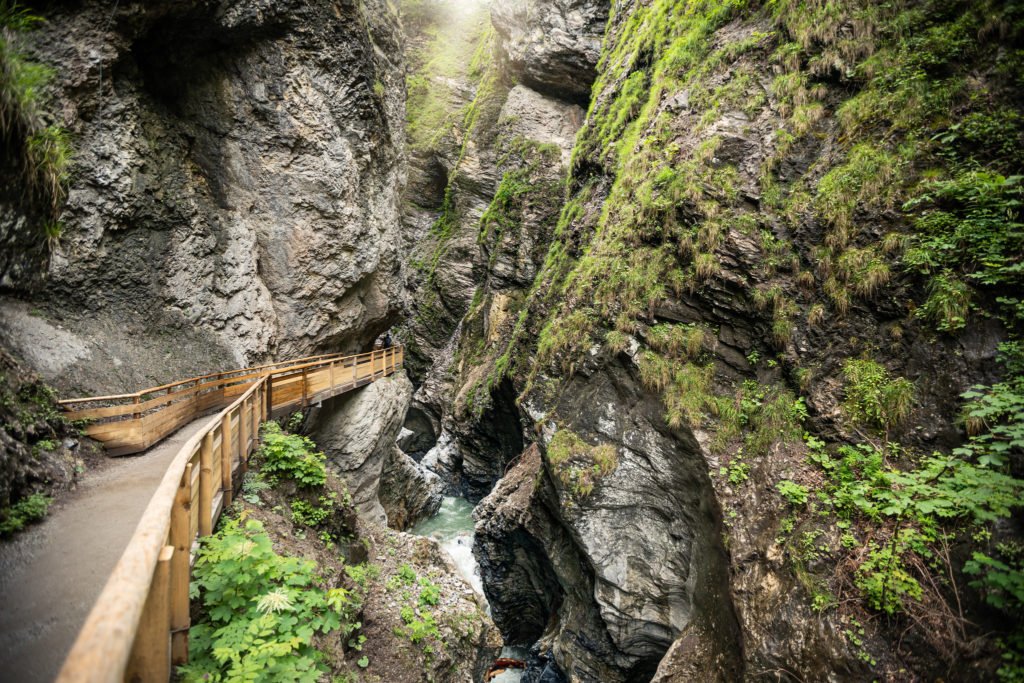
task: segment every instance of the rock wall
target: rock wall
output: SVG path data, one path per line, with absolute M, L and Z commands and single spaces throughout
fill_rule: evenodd
M 402 39 L 397 16 L 382 2 L 261 2 L 257 1 L 120 3 L 104 0 L 51 6 L 43 26 L 28 36 L 32 55 L 55 70 L 54 114 L 71 136 L 74 155 L 62 237 L 50 257 L 46 288 L 20 293 L 47 318 L 69 329 L 86 345 L 122 345 L 120 362 L 132 366 L 148 364 L 149 358 L 133 357 L 132 346 L 159 350 L 168 359 L 151 371 L 165 381 L 192 364 L 174 337 L 198 337 L 236 365 L 269 357 L 295 357 L 322 350 L 357 350 L 396 321 L 403 305 L 404 261 L 398 202 L 405 183 Z M 221 362 L 216 351 L 203 357 Z

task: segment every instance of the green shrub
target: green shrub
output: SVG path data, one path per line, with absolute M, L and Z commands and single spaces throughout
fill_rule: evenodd
M 417 577 L 416 573 L 408 563 L 404 563 L 400 566 L 396 576 L 402 584 L 409 585 L 413 584 L 416 581 Z
M 400 608 L 400 616 L 406 626 L 395 628 L 396 635 L 408 638 L 411 643 L 416 644 L 428 639 L 440 639 L 440 632 L 432 614 L 426 611 L 421 611 L 407 605 Z
M 1024 617 L 1024 549 L 1018 544 L 1001 544 L 997 549 L 1003 560 L 993 558 L 981 552 L 974 552 L 971 560 L 964 565 L 964 574 L 979 577 L 971 582 L 971 586 L 980 590 L 988 603 L 1018 618 Z
M 11 535 L 23 529 L 26 525 L 44 518 L 53 499 L 42 494 L 36 493 L 20 500 L 5 511 L 0 519 L 0 536 L 6 536 Z
M 810 458 L 825 471 L 828 481 L 819 498 L 842 520 L 856 519 L 887 529 L 890 539 L 883 545 L 873 544 L 856 573 L 855 583 L 871 607 L 890 614 L 907 609 L 908 601 L 920 600 L 924 589 L 908 567 L 924 567 L 935 560 L 937 554 L 932 548 L 956 528 L 980 529 L 989 523 L 1008 516 L 1023 503 L 1024 482 L 997 471 L 950 456 L 937 453 L 922 459 L 909 468 L 900 469 L 888 464 L 881 450 L 871 445 L 841 446 L 834 457 L 827 452 L 822 442 L 809 439 Z
M 436 606 L 440 603 L 440 587 L 425 577 L 421 577 L 418 582 L 420 586 L 419 603 L 421 607 Z
M 867 558 L 856 571 L 855 585 L 860 589 L 871 608 L 891 614 L 902 611 L 906 608 L 906 600 L 920 600 L 923 595 L 923 589 L 917 580 L 907 572 L 900 555 L 889 545 L 879 548 L 878 544 L 872 543 Z
M 912 268 L 932 276 L 931 294 L 920 310 L 921 315 L 934 321 L 940 329 L 952 331 L 960 329 L 966 324 L 966 312 L 972 298 L 966 280 L 976 287 L 988 288 L 1002 295 L 1000 302 L 1008 318 L 1018 320 L 1024 318 L 1024 306 L 1018 298 L 1024 285 L 1024 271 L 1021 267 L 1020 254 L 1024 252 L 1024 223 L 1021 218 L 1021 207 L 1024 201 L 1024 176 L 1007 177 L 987 171 L 969 169 L 959 172 L 954 178 L 924 184 L 920 195 L 905 205 L 906 210 L 923 209 L 915 219 L 917 234 L 903 261 Z
M 1024 366 L 1024 347 L 1018 342 L 1000 344 L 1000 359 L 1009 371 L 1010 377 L 1004 381 L 990 386 L 975 386 L 961 396 L 967 400 L 963 413 L 964 424 L 971 437 L 963 447 L 954 450 L 955 454 L 967 459 L 976 459 L 979 464 L 997 467 L 1006 467 L 1010 453 L 1024 446 Z
M 259 472 L 253 471 L 249 471 L 244 475 L 241 491 L 241 498 L 252 505 L 260 505 L 260 493 L 272 489 L 270 483 L 265 480 Z
M 203 615 L 190 630 L 190 663 L 177 670 L 185 681 L 234 681 L 273 682 L 285 680 L 316 682 L 326 673 L 322 655 L 313 645 L 314 634 L 340 631 L 343 639 L 355 629 L 359 603 L 343 588 L 324 589 L 313 562 L 299 558 L 282 556 L 275 553 L 261 522 L 254 521 L 227 520 L 216 534 L 204 538 L 195 564 L 191 593 L 201 603 Z
M 261 463 L 261 472 L 264 476 L 288 478 L 305 487 L 321 486 L 326 483 L 325 454 L 316 450 L 315 444 L 308 438 L 293 434 L 285 434 L 276 422 L 266 422 L 262 428 L 262 445 L 257 456 Z

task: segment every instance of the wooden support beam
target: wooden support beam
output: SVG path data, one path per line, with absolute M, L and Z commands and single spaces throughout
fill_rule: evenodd
M 199 536 L 205 536 L 212 533 L 212 513 L 213 483 L 212 479 L 213 437 L 212 431 L 203 436 L 200 452 L 200 480 L 199 503 Z
M 174 554 L 171 560 L 170 597 L 171 661 L 174 666 L 188 663 L 188 630 L 190 626 L 190 607 L 189 594 L 190 572 L 190 553 L 193 534 L 190 523 L 192 464 L 188 462 L 176 493 L 171 518 L 170 541 L 174 548 Z
M 164 546 L 159 555 L 157 565 L 143 611 L 125 674 L 124 680 L 132 683 L 155 682 L 163 683 L 169 680 L 171 652 L 169 640 L 170 632 L 169 589 L 170 565 L 174 552 L 174 546 Z
M 266 383 L 266 403 L 267 407 L 266 412 L 266 418 L 269 419 L 272 415 L 274 407 L 273 402 L 273 374 L 267 376 Z

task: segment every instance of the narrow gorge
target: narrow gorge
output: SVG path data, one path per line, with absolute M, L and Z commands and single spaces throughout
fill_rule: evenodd
M 216 432 L 225 453 L 238 441 L 238 470 L 225 469 L 221 521 L 189 550 L 192 600 L 184 628 L 170 628 L 170 659 L 180 680 L 592 683 L 712 681 L 1024 681 L 1024 6 L 1014 0 L 547 0 L 60 0 L 0 4 L 0 177 L 0 605 L 0 669 L 14 680 L 54 680 L 81 627 L 72 615 L 58 623 L 25 585 L 46 586 L 46 545 L 83 507 L 164 456 L 170 440 L 139 455 L 110 457 L 94 420 L 72 420 L 65 399 L 88 397 L 106 409 L 133 391 L 139 421 L 173 381 L 243 369 L 267 407 Z M 79 589 L 66 566 L 55 572 L 83 621 L 125 545 L 105 540 L 110 561 Z M 224 387 L 172 439 L 180 441 L 244 390 Z M 303 387 L 294 400 L 273 384 L 290 362 Z M 360 354 L 375 349 L 385 360 L 357 383 Z M 128 539 L 149 493 L 118 521 Z M 329 372 L 324 390 L 306 376 Z

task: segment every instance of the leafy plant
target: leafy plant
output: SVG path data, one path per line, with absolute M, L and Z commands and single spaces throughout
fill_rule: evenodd
M 1024 482 L 992 469 L 962 460 L 955 456 L 937 453 L 923 458 L 912 468 L 900 469 L 887 465 L 882 451 L 872 445 L 840 446 L 834 458 L 819 440 L 809 440 L 810 458 L 825 471 L 829 481 L 821 496 L 824 503 L 831 506 L 841 521 L 856 518 L 888 528 L 888 541 L 883 545 L 872 543 L 854 581 L 871 607 L 891 614 L 906 609 L 908 600 L 920 600 L 923 588 L 907 567 L 908 558 L 915 556 L 928 560 L 935 556 L 931 546 L 941 540 L 948 529 L 961 525 L 979 528 L 988 523 L 1009 516 L 1014 508 L 1021 505 Z
M 334 499 L 330 496 L 320 496 L 318 500 L 319 505 L 314 505 L 303 500 L 299 499 L 292 500 L 290 505 L 293 521 L 298 524 L 309 527 L 317 527 L 329 518 L 334 510 Z
M 861 591 L 871 608 L 891 614 L 905 609 L 907 599 L 920 600 L 923 594 L 923 589 L 917 580 L 908 573 L 899 552 L 889 545 L 880 547 L 872 542 L 867 558 L 857 570 L 855 584 Z
M 1024 349 L 1019 342 L 1009 342 L 1000 345 L 1001 359 L 1008 369 L 1010 376 L 1006 381 L 989 386 L 975 386 L 961 396 L 967 400 L 963 414 L 963 420 L 971 439 L 962 447 L 953 451 L 963 458 L 976 458 L 980 464 L 1004 468 L 1011 453 L 1024 450 L 1024 372 L 1020 366 L 1024 364 Z
M 380 569 L 379 565 L 368 563 L 363 563 L 355 565 L 345 565 L 345 571 L 348 577 L 362 593 L 367 591 L 370 583 L 376 580 L 380 574 Z
M 440 599 L 440 587 L 425 577 L 419 579 L 420 590 L 419 599 L 419 604 L 424 607 L 429 606 L 438 606 Z
M 408 638 L 411 643 L 416 644 L 428 639 L 440 639 L 440 632 L 432 614 L 406 605 L 400 609 L 400 614 L 405 626 L 396 628 L 395 634 Z
M 416 573 L 408 563 L 404 563 L 400 566 L 396 575 L 401 584 L 411 585 L 416 581 L 417 577 Z
M 341 631 L 343 638 L 354 630 L 358 602 L 343 588 L 324 589 L 314 563 L 300 558 L 281 556 L 275 553 L 261 523 L 254 520 L 227 520 L 216 534 L 204 538 L 196 561 L 190 594 L 202 604 L 203 616 L 190 630 L 190 663 L 177 670 L 185 681 L 318 681 L 325 671 L 321 654 L 313 644 L 314 634 Z
M 285 434 L 276 422 L 265 422 L 262 428 L 262 445 L 258 453 L 261 464 L 262 475 L 272 477 L 281 476 L 291 479 L 302 486 L 309 487 L 322 486 L 326 481 L 325 454 L 316 450 L 315 444 L 308 438 L 293 434 Z
M 1018 616 L 1024 616 L 1024 551 L 1018 546 L 1009 552 L 1005 547 L 1000 549 L 1005 561 L 1001 561 L 980 552 L 974 552 L 971 559 L 964 566 L 964 573 L 978 578 L 971 582 L 972 587 L 980 589 L 989 604 Z
M 1007 177 L 990 171 L 967 168 L 948 180 L 938 180 L 923 185 L 921 194 L 904 205 L 907 210 L 923 209 L 916 218 L 917 233 L 912 247 L 904 256 L 905 263 L 921 272 L 933 275 L 932 292 L 919 313 L 935 321 L 940 329 L 954 331 L 966 325 L 966 308 L 971 298 L 964 279 L 978 287 L 1020 292 L 1024 282 L 1024 268 L 1021 259 L 1024 248 L 1024 223 L 1021 218 L 1021 208 L 1024 204 L 1024 176 L 1015 175 Z M 1009 319 L 1024 319 L 1024 305 L 1018 302 L 1004 304 Z M 958 315 L 946 315 L 952 308 Z
M 260 472 L 250 471 L 244 475 L 241 491 L 241 497 L 247 502 L 253 505 L 260 505 L 260 493 L 272 489 L 270 483 L 265 480 Z
M 782 480 L 776 485 L 779 492 L 787 502 L 794 506 L 799 507 L 806 505 L 809 494 L 807 488 L 790 480 Z

